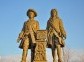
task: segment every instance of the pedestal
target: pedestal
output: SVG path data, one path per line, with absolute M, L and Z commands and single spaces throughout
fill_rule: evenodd
M 37 33 L 37 37 L 35 50 L 34 61 L 35 62 L 47 62 L 46 57 L 46 44 L 47 32 L 46 30 L 38 30 Z

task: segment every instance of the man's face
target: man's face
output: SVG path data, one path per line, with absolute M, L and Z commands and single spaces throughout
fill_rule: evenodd
M 35 12 L 29 12 L 29 18 L 33 18 L 35 16 L 34 13 Z
M 51 14 L 52 17 L 56 17 L 57 15 L 57 13 L 54 9 Z

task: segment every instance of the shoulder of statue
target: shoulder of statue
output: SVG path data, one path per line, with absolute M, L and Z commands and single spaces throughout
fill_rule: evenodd
M 63 26 L 63 22 L 60 18 L 59 21 L 60 26 Z
M 49 24 L 52 23 L 51 19 L 49 18 L 48 22 L 47 20 L 47 25 L 51 25 Z
M 24 25 L 28 23 L 29 21 L 28 20 L 24 22 Z
M 60 23 L 64 23 L 61 21 L 63 20 L 59 18 Z
M 61 22 L 62 22 L 61 18 L 58 17 L 58 21 Z
M 48 21 L 49 23 L 52 19 L 52 18 L 51 16 Z
M 35 21 L 36 23 L 40 23 L 36 20 Z
M 25 21 L 24 24 L 25 25 L 27 21 Z
M 50 22 L 50 18 L 47 22 L 48 25 Z

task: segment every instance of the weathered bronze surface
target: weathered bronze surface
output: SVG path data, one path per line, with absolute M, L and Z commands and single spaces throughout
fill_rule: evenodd
M 22 58 L 21 62 L 26 62 L 27 52 L 28 54 L 28 48 L 32 49 L 31 50 L 32 56 L 31 57 L 31 61 L 33 61 L 34 55 L 34 48 L 36 45 L 36 40 L 35 39 L 36 35 L 36 31 L 39 30 L 39 25 L 38 21 L 37 21 L 33 18 L 37 16 L 37 14 L 33 9 L 29 9 L 27 12 L 27 16 L 30 18 L 25 22 L 24 23 L 22 30 L 18 37 L 17 42 L 19 42 L 21 40 L 20 46 L 19 47 L 23 49 Z
M 31 49 L 31 62 L 47 62 L 46 57 L 46 45 L 47 47 L 52 49 L 53 62 L 57 62 L 56 58 L 57 58 L 58 55 L 58 62 L 63 62 L 62 53 L 62 49 L 65 45 L 64 39 L 65 41 L 66 37 L 66 34 L 65 29 L 64 29 L 62 20 L 58 17 L 58 14 L 56 9 L 52 9 L 51 11 L 51 15 L 48 21 L 47 22 L 47 26 L 46 30 L 40 30 L 39 27 L 39 22 L 34 19 L 34 17 L 38 16 L 37 15 L 36 11 L 32 10 L 34 9 L 29 9 L 27 12 L 27 16 L 30 18 L 26 21 L 25 21 L 22 29 L 18 37 L 17 42 L 21 41 L 19 47 L 19 48 L 23 49 L 22 58 L 21 62 L 26 62 L 26 58 L 28 53 L 28 49 Z
M 64 39 L 66 39 L 66 33 L 64 29 L 62 20 L 58 17 L 58 14 L 56 9 L 52 9 L 51 12 L 51 16 L 48 21 L 47 24 L 47 28 L 46 28 L 48 32 L 48 42 L 47 43 L 49 48 L 53 49 L 52 50 L 53 62 L 56 62 L 56 58 L 58 54 L 58 62 L 63 62 L 62 55 L 62 49 L 61 48 L 65 46 Z M 57 49 L 57 53 L 56 51 Z
M 47 32 L 46 30 L 39 30 L 37 31 L 37 35 L 36 40 L 37 38 L 36 43 L 35 54 L 34 58 L 34 62 L 47 62 L 46 57 L 46 44 Z

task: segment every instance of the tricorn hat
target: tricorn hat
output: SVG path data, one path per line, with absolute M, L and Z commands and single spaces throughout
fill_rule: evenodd
M 35 18 L 37 15 L 37 14 L 35 10 L 31 9 L 30 8 L 27 12 L 27 16 L 29 16 L 29 12 L 34 12 Z

